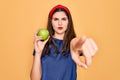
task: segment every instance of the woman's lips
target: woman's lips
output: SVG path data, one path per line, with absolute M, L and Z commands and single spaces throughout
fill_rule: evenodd
M 62 27 L 58 27 L 59 30 L 62 30 L 64 28 Z

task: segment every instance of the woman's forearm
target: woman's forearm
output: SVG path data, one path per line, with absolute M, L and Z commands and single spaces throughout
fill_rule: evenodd
M 33 64 L 30 76 L 31 78 L 31 80 L 40 80 L 41 78 L 41 74 L 42 76 L 41 71 L 41 60 L 40 57 L 42 56 L 36 53 L 34 57 Z

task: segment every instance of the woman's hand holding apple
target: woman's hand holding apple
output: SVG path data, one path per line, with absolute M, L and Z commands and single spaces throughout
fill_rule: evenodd
M 41 29 L 35 33 L 34 45 L 36 53 L 36 54 L 40 54 L 41 55 L 42 54 L 42 50 L 43 50 L 45 45 L 49 38 L 49 31 L 48 33 L 47 29 Z

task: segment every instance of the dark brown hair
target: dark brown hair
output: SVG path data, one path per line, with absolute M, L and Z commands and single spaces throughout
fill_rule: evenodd
M 50 17 L 50 14 L 48 17 L 47 29 L 48 29 L 50 36 L 50 37 L 43 50 L 43 55 L 49 55 L 50 53 L 51 45 L 55 46 L 55 52 L 57 53 L 62 52 L 63 55 L 66 55 L 66 53 L 69 49 L 70 51 L 70 42 L 75 36 L 76 38 L 76 35 L 74 29 L 72 18 L 70 13 L 69 15 L 65 10 L 61 8 L 57 8 L 53 13 L 52 15 L 57 12 L 62 12 L 60 11 L 64 12 L 65 12 L 65 13 L 68 18 L 68 24 L 67 29 L 64 36 L 63 41 L 62 47 L 62 51 L 59 51 L 57 45 L 52 38 L 55 32 L 52 25 Z

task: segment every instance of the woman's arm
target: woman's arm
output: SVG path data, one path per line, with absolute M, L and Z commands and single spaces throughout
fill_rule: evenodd
M 39 36 L 37 36 L 37 32 L 36 31 L 34 43 L 35 50 L 35 54 L 33 59 L 33 63 L 30 75 L 31 80 L 40 80 L 41 78 L 42 72 L 42 68 L 41 65 L 42 67 L 41 62 L 41 58 L 42 52 L 44 48 L 44 47 L 47 42 L 49 38 L 47 40 L 43 41 L 42 42 L 42 38 Z
M 37 53 L 35 53 L 35 55 L 33 59 L 33 64 L 30 76 L 31 78 L 31 80 L 40 80 L 41 78 L 42 73 L 41 72 L 41 60 L 40 57 L 42 56 Z

